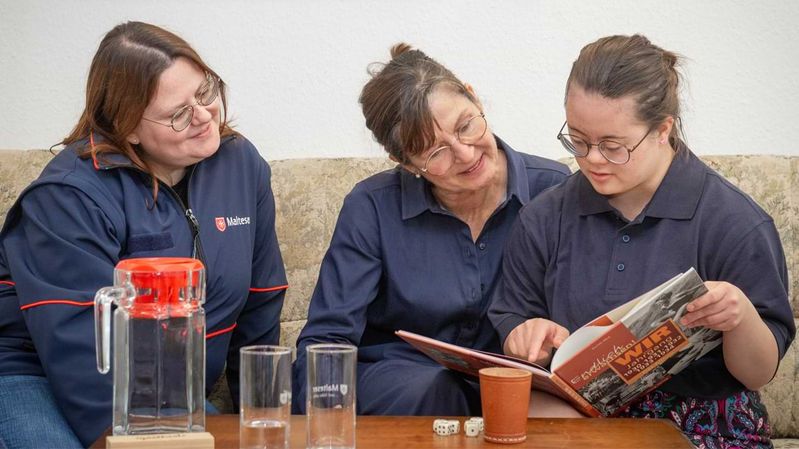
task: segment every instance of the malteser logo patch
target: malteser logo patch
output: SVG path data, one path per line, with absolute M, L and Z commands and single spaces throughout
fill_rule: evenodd
M 225 218 L 223 217 L 216 217 L 215 220 L 216 227 L 220 232 L 224 232 L 226 229 L 226 225 Z
M 234 216 L 232 217 L 216 217 L 215 220 L 216 227 L 220 232 L 224 232 L 228 227 L 240 226 L 245 225 L 250 225 L 251 220 L 249 216 L 245 217 Z

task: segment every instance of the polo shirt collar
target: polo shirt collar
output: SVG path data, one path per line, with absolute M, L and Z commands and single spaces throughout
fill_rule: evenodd
M 436 203 L 429 188 L 429 183 L 422 177 L 418 178 L 400 165 L 398 168 L 400 175 L 400 190 L 402 205 L 402 219 L 404 220 L 412 218 L 427 210 L 431 210 L 433 205 Z
M 708 168 L 684 145 L 681 151 L 676 154 L 668 171 L 662 182 L 645 211 L 647 216 L 660 218 L 683 219 L 689 219 L 694 216 L 702 195 Z
M 615 210 L 609 203 L 606 197 L 596 192 L 584 174 L 580 173 L 576 178 L 577 186 L 577 210 L 580 215 L 590 215 L 603 213 Z
M 706 167 L 684 144 L 682 150 L 676 154 L 664 178 L 643 213 L 645 216 L 661 218 L 680 219 L 690 219 L 694 214 L 701 198 L 706 174 Z M 606 197 L 596 192 L 586 177 L 582 175 L 577 180 L 578 202 L 578 212 L 582 215 L 589 215 L 615 211 L 609 203 Z
M 526 204 L 530 199 L 530 187 L 527 178 L 527 168 L 521 155 L 502 140 L 496 136 L 495 137 L 499 149 L 505 152 L 507 163 L 507 199 L 509 200 L 514 197 L 518 200 L 521 205 Z
M 417 216 L 426 211 L 437 212 L 445 212 L 432 193 L 432 184 L 422 177 L 418 178 L 413 174 L 398 166 L 400 176 L 402 211 L 402 219 L 406 220 Z M 506 154 L 508 180 L 507 195 L 508 199 L 515 197 L 521 204 L 525 204 L 529 199 L 529 186 L 526 180 L 526 169 L 520 154 L 495 135 L 495 139 L 499 150 Z

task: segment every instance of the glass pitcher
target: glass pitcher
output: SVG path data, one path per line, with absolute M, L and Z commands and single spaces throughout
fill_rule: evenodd
M 108 372 L 110 363 L 111 305 L 116 305 L 114 316 L 113 376 L 113 435 L 121 435 L 205 431 L 205 317 L 202 305 L 205 300 L 205 274 L 203 265 L 199 260 L 187 258 L 141 258 L 120 261 L 114 271 L 114 286 L 100 289 L 95 296 L 95 325 L 98 370 L 104 374 Z

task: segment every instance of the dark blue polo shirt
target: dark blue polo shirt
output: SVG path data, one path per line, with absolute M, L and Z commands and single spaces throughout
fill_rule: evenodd
M 517 152 L 497 138 L 498 147 L 506 154 L 508 173 L 507 197 L 489 219 L 477 241 L 473 241 L 469 226 L 441 207 L 432 194 L 430 183 L 398 168 L 379 173 L 357 184 L 344 200 L 331 243 L 322 263 L 318 281 L 310 303 L 307 323 L 299 336 L 295 372 L 295 402 L 303 403 L 305 379 L 305 346 L 318 342 L 339 342 L 357 345 L 359 362 L 366 363 L 390 358 L 421 359 L 427 358 L 393 334 L 395 330 L 403 329 L 459 345 L 490 351 L 500 351 L 496 334 L 485 314 L 499 276 L 504 243 L 522 206 L 542 191 L 564 180 L 569 172 L 567 167 L 557 162 Z
M 503 277 L 488 314 L 503 342 L 513 328 L 530 318 L 543 317 L 554 321 L 573 331 L 591 320 L 694 266 L 704 280 L 726 281 L 740 288 L 748 297 L 774 335 L 782 358 L 794 336 L 795 327 L 787 296 L 788 280 L 784 253 L 773 221 L 753 200 L 707 166 L 686 148 L 675 157 L 665 177 L 650 202 L 637 218 L 628 222 L 591 185 L 581 173 L 575 173 L 567 181 L 537 197 L 524 208 L 508 241 L 503 263 Z M 684 395 L 705 398 L 722 398 L 745 388 L 725 368 L 720 346 L 667 382 L 661 389 Z

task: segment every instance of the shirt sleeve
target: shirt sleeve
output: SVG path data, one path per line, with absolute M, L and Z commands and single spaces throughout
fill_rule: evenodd
M 111 423 L 112 399 L 112 375 L 100 375 L 96 368 L 93 306 L 95 293 L 100 287 L 112 285 L 114 268 L 121 248 L 114 226 L 104 210 L 80 190 L 69 186 L 48 184 L 31 189 L 21 200 L 18 220 L 8 231 L 3 242 L 12 279 L 15 283 L 19 304 L 37 353 L 60 409 L 82 443 L 89 446 Z
M 547 240 L 546 231 L 533 208 L 536 203 L 532 202 L 522 209 L 505 245 L 502 267 L 502 275 L 488 311 L 488 317 L 497 332 L 502 346 L 513 329 L 529 319 L 538 317 L 549 318 L 549 313 L 545 295 L 545 278 L 550 251 L 546 248 Z
M 788 273 L 784 254 L 778 233 L 772 220 L 768 219 L 759 224 L 743 235 L 731 233 L 730 237 L 735 237 L 735 244 L 722 244 L 714 251 L 707 251 L 707 266 L 716 268 L 704 273 L 705 279 L 729 282 L 742 290 L 753 304 L 761 317 L 774 335 L 781 359 L 784 355 L 795 336 L 795 324 L 788 297 Z M 725 246 L 730 250 L 724 251 Z
M 382 272 L 382 261 L 379 240 L 379 226 L 376 210 L 370 196 L 363 192 L 354 191 L 345 198 L 329 248 L 322 262 L 318 281 L 310 302 L 307 322 L 298 339 L 297 348 L 297 357 L 294 368 L 294 388 L 293 407 L 294 413 L 305 413 L 306 356 L 305 349 L 308 345 L 316 343 L 341 343 L 358 345 L 366 325 L 367 308 L 376 297 Z
M 280 338 L 280 317 L 286 291 L 288 287 L 284 266 L 275 229 L 275 203 L 271 183 L 271 170 L 267 163 L 258 155 L 259 160 L 263 167 L 263 173 L 259 178 L 259 190 L 255 222 L 256 226 L 255 245 L 253 256 L 251 283 L 247 300 L 237 320 L 237 326 L 233 332 L 228 352 L 226 375 L 234 404 L 238 407 L 239 399 L 239 351 L 241 347 L 249 345 L 278 345 Z

